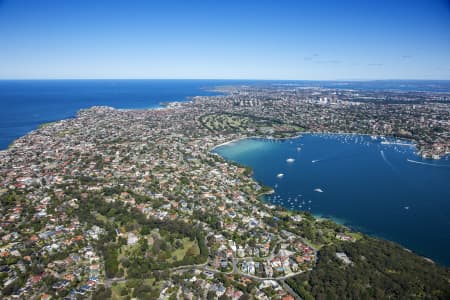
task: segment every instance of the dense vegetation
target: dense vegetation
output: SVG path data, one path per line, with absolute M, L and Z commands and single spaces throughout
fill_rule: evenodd
M 202 231 L 196 226 L 182 221 L 174 220 L 163 220 L 148 218 L 138 210 L 118 202 L 108 203 L 102 200 L 102 194 L 90 193 L 89 197 L 85 200 L 81 200 L 81 204 L 77 212 L 81 220 L 93 225 L 98 225 L 106 229 L 106 234 L 102 236 L 96 246 L 98 250 L 102 253 L 105 260 L 105 270 L 107 278 L 120 277 L 124 276 L 124 269 L 127 269 L 127 278 L 143 278 L 152 276 L 154 271 L 186 265 L 200 264 L 205 262 L 208 255 L 208 251 L 205 241 L 205 237 Z M 163 238 L 156 240 L 151 250 L 146 243 L 143 239 L 135 250 L 140 252 L 119 262 L 119 253 L 121 246 L 127 244 L 123 238 L 116 239 L 117 234 L 115 226 L 122 226 L 129 230 L 136 230 L 148 235 L 152 230 L 157 229 Z M 187 237 L 198 245 L 199 253 L 189 251 L 183 259 L 168 263 L 167 259 L 170 255 L 169 246 L 171 241 Z M 93 211 L 114 221 L 114 225 L 110 222 L 104 222 L 94 217 Z
M 415 254 L 411 253 L 394 243 L 366 237 L 354 243 L 342 243 L 326 246 L 320 250 L 317 267 L 312 271 L 288 280 L 288 284 L 304 299 L 438 299 L 450 299 L 450 271 L 434 264 Z M 336 252 L 345 252 L 353 263 L 346 265 L 336 257 Z
M 347 228 L 328 220 L 317 220 L 309 213 L 301 213 L 302 222 L 293 222 L 291 216 L 296 213 L 280 209 L 273 212 L 273 216 L 264 218 L 265 223 L 274 231 L 280 232 L 289 231 L 297 233 L 320 248 L 317 265 L 310 271 L 285 281 L 304 299 L 450 299 L 450 271 L 408 251 L 394 243 L 364 236 L 359 234 L 356 242 L 340 242 L 335 237 L 336 233 L 353 234 Z M 127 278 L 127 283 L 116 290 L 140 299 L 155 299 L 161 287 L 152 284 L 170 276 L 177 277 L 167 271 L 170 268 L 204 263 L 208 256 L 208 248 L 205 243 L 205 233 L 196 224 L 175 220 L 161 220 L 147 217 L 139 211 L 119 201 L 108 203 L 103 200 L 105 196 L 117 195 L 125 191 L 119 188 L 105 189 L 102 193 L 94 192 L 81 193 L 78 189 L 67 188 L 66 192 L 71 197 L 79 199 L 79 208 L 65 207 L 65 211 L 69 216 L 77 215 L 84 224 L 100 226 L 106 231 L 94 245 L 104 259 L 106 278 L 123 277 Z M 41 265 L 31 264 L 24 275 L 41 274 L 45 265 L 56 259 L 63 259 L 76 249 L 85 245 L 81 242 L 59 252 L 40 259 Z M 0 201 L 3 210 L 9 208 L 20 202 L 25 207 L 23 213 L 28 216 L 34 213 L 34 208 L 26 206 L 27 200 L 23 194 L 13 192 L 0 195 Z M 217 214 L 210 211 L 193 210 L 193 219 L 205 222 L 212 228 L 218 230 L 222 226 Z M 141 237 L 138 243 L 132 247 L 132 256 L 122 251 L 128 242 L 117 234 L 122 229 L 128 232 L 136 232 Z M 243 297 L 250 297 L 255 284 L 241 285 L 238 280 L 232 280 L 220 273 L 218 281 L 224 282 L 224 286 L 234 285 L 245 293 Z M 2 289 L 3 295 L 11 295 L 25 284 L 25 276 L 20 276 L 16 280 Z M 225 237 L 242 244 L 247 239 L 252 246 L 250 234 L 225 233 Z M 111 289 L 100 286 L 93 295 L 91 299 L 106 299 L 111 297 Z M 174 250 L 182 248 L 183 240 L 190 246 L 178 259 L 173 259 Z M 152 202 L 155 206 L 159 204 L 154 200 L 127 191 L 138 202 Z M 51 195 L 52 201 L 48 208 L 48 212 L 58 212 L 56 208 L 62 201 Z M 26 243 L 22 255 L 32 255 L 37 251 L 32 244 Z M 336 256 L 336 252 L 344 252 L 352 262 L 346 265 Z M 52 286 L 56 279 L 47 275 L 42 281 L 43 285 Z M 16 262 L 17 258 L 9 258 L 2 261 L 0 265 L 10 265 Z M 44 225 L 35 219 L 29 226 L 41 229 Z M 4 283 L 5 275 L 0 276 L 0 283 Z M 185 286 L 192 283 L 181 281 Z M 147 244 L 147 237 L 153 240 Z M 192 275 L 184 274 L 188 278 Z
M 271 118 L 263 118 L 249 115 L 245 115 L 234 113 L 221 113 L 209 114 L 203 115 L 200 119 L 200 123 L 212 132 L 231 133 L 250 133 L 263 136 L 267 134 L 271 134 L 277 137 L 282 137 L 291 136 L 304 129 L 294 124 L 287 124 L 279 120 Z

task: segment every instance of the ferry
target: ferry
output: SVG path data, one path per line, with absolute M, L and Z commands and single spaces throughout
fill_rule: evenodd
M 380 143 L 383 145 L 390 145 L 407 146 L 412 147 L 415 145 L 412 143 L 403 142 L 400 140 L 392 141 L 388 141 L 384 140 Z

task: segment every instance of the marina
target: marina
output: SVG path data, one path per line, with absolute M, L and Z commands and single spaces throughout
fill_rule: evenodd
M 253 168 L 256 180 L 274 188 L 274 194 L 265 196 L 264 200 L 275 205 L 279 205 L 291 210 L 307 211 L 317 216 L 329 218 L 364 233 L 392 240 L 422 255 L 450 266 L 450 224 L 448 220 L 450 216 L 450 193 L 448 186 L 450 179 L 450 165 L 448 159 L 436 160 L 424 159 L 417 155 L 415 145 L 405 140 L 391 139 L 387 137 L 349 134 L 307 134 L 288 140 L 282 140 L 258 138 L 243 139 L 225 147 L 219 147 L 214 151 L 223 157 Z M 295 163 L 287 163 L 287 158 L 295 159 Z M 301 146 L 302 151 L 296 151 Z

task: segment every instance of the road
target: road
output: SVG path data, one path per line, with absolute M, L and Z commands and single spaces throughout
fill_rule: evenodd
M 293 290 L 292 289 L 284 280 L 280 280 L 280 283 L 283 287 L 285 291 L 286 291 L 294 297 L 294 299 L 298 300 L 302 300 L 302 298 Z
M 171 268 L 165 270 L 163 271 L 170 272 L 175 272 L 175 273 L 186 270 L 190 270 L 194 269 L 206 271 L 216 274 L 220 273 L 228 275 L 233 274 L 237 274 L 249 278 L 258 282 L 261 282 L 265 280 L 274 280 L 280 283 L 285 290 L 290 294 L 297 300 L 301 300 L 301 297 L 295 293 L 292 289 L 285 281 L 287 279 L 292 277 L 303 273 L 305 271 L 301 271 L 277 277 L 260 277 L 253 275 L 244 273 L 239 269 L 237 265 L 240 260 L 244 260 L 247 258 L 238 258 L 232 257 L 232 270 L 228 272 L 224 272 L 213 268 L 208 267 L 209 257 L 206 262 L 201 264 L 187 265 Z M 110 288 L 113 283 L 120 283 L 128 281 L 124 278 L 111 278 L 105 280 L 105 287 Z M 273 257 L 274 255 L 275 248 L 273 248 L 269 256 L 269 259 Z M 312 245 L 308 245 L 314 250 L 316 257 L 317 255 L 317 251 Z M 207 236 L 211 235 L 210 232 Z

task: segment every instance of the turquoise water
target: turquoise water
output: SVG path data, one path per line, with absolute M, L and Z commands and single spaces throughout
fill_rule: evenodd
M 207 90 L 217 86 L 226 85 L 257 85 L 262 86 L 274 84 L 304 86 L 377 90 L 393 89 L 398 90 L 443 91 L 450 92 L 450 81 L 356 81 L 346 82 L 324 81 L 278 81 L 244 80 L 210 80 L 201 79 L 197 80 L 0 80 L 0 150 L 6 148 L 12 141 L 34 129 L 40 124 L 73 117 L 78 110 L 97 105 L 104 105 L 113 107 L 135 109 L 160 107 L 160 102 L 173 101 L 187 101 L 191 96 L 209 95 L 218 94 Z
M 275 198 L 267 199 L 292 209 L 303 209 L 332 218 L 362 231 L 394 240 L 413 250 L 450 266 L 450 171 L 448 161 L 423 161 L 414 154 L 414 148 L 410 146 L 386 146 L 367 137 L 347 138 L 337 135 L 319 136 L 307 135 L 300 139 L 278 142 L 259 140 L 244 140 L 233 146 L 224 146 L 216 151 L 226 157 L 254 167 L 256 179 L 272 186 L 277 185 Z M 185 101 L 191 96 L 216 94 L 208 90 L 214 86 L 244 84 L 268 85 L 277 83 L 273 81 L 231 80 L 0 80 L 0 150 L 5 148 L 15 139 L 36 128 L 39 124 L 73 117 L 78 110 L 96 105 L 106 105 L 118 108 L 149 108 L 158 107 L 162 101 Z M 340 82 L 284 81 L 278 83 L 336 88 L 368 89 L 381 90 L 386 89 L 448 91 L 450 81 L 404 81 Z M 285 161 L 287 157 L 296 158 L 295 162 L 289 164 Z M 286 175 L 280 179 L 275 176 L 281 172 Z M 313 192 L 317 188 L 323 189 L 323 193 Z M 407 162 L 407 158 L 420 163 Z M 314 164 L 311 160 L 320 160 Z
M 152 108 L 159 107 L 161 102 L 172 101 L 183 101 L 188 100 L 190 96 L 218 94 L 207 90 L 217 85 L 238 83 L 234 81 L 206 80 L 0 80 L 0 150 L 6 148 L 15 139 L 38 127 L 40 124 L 73 117 L 78 110 L 100 105 L 111 106 L 117 108 Z
M 217 148 L 215 152 L 230 160 L 253 167 L 255 179 L 274 188 L 276 193 L 266 198 L 267 201 L 292 209 L 309 211 L 318 216 L 328 217 L 362 232 L 395 241 L 419 254 L 446 265 L 450 265 L 450 161 L 445 159 L 437 161 L 420 159 L 415 153 L 416 149 L 414 145 L 405 141 L 388 140 L 399 144 L 386 144 L 386 140 L 358 135 L 306 134 L 302 137 L 286 140 L 246 139 Z M 293 158 L 294 162 L 287 162 L 287 158 Z

